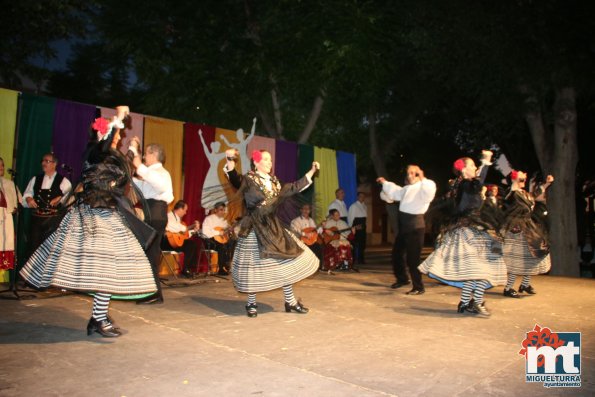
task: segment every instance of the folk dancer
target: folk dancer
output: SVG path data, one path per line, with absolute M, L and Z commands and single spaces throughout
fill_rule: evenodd
M 551 267 L 548 236 L 543 224 L 534 220 L 533 214 L 535 200 L 532 194 L 524 190 L 527 179 L 525 172 L 513 170 L 510 175 L 512 184 L 511 189 L 504 200 L 505 216 L 504 224 L 502 228 L 504 236 L 503 253 L 508 272 L 508 280 L 502 295 L 513 298 L 520 298 L 519 293 L 536 294 L 536 290 L 529 284 L 531 275 L 547 273 Z M 518 292 L 513 288 L 517 275 L 523 275 Z M 554 179 L 550 174 L 547 179 L 552 183 Z
M 84 156 L 82 176 L 82 190 L 76 192 L 76 200 L 65 215 L 56 231 L 49 236 L 32 255 L 21 271 L 24 280 L 38 288 L 55 287 L 84 292 L 94 292 L 92 315 L 87 325 L 87 334 L 99 333 L 102 337 L 119 337 L 122 331 L 115 326 L 108 313 L 109 305 L 112 294 L 129 295 L 152 293 L 157 289 L 149 261 L 131 225 L 126 219 L 136 219 L 131 204 L 126 205 L 125 195 L 132 185 L 127 159 L 118 151 L 111 148 L 112 139 L 117 139 L 122 120 L 128 112 L 127 107 L 119 107 L 117 116 L 111 122 L 102 118 L 96 119 L 92 126 L 93 134 Z M 129 218 L 123 212 L 130 211 Z
M 143 158 L 144 162 L 141 159 L 138 139 L 133 139 L 132 143 L 136 145 L 135 150 L 137 152 L 133 160 L 133 164 L 136 169 L 136 173 L 138 177 L 134 177 L 134 182 L 139 189 L 146 200 L 149 210 L 149 217 L 144 221 L 157 232 L 156 242 L 148 248 L 147 255 L 151 264 L 157 288 L 156 294 L 138 301 L 137 304 L 148 304 L 163 303 L 163 296 L 160 284 L 159 273 L 159 268 L 161 256 L 161 242 L 163 238 L 168 220 L 167 215 L 167 210 L 168 206 L 174 199 L 172 182 L 170 174 L 163 166 L 165 159 L 165 152 L 162 145 L 155 143 L 147 145 Z
M 419 267 L 420 271 L 448 284 L 462 287 L 461 299 L 457 309 L 459 313 L 470 312 L 485 316 L 491 315 L 484 303 L 484 292 L 489 286 L 501 285 L 505 283 L 506 267 L 502 258 L 501 242 L 495 234 L 500 220 L 499 209 L 484 203 L 481 193 L 492 155 L 492 151 L 483 151 L 480 170 L 478 170 L 473 160 L 467 157 L 460 158 L 454 162 L 453 170 L 457 178 L 451 191 L 452 217 L 442 231 L 438 246 Z
M 431 202 L 434 198 L 436 191 L 436 185 L 434 181 L 427 179 L 419 166 L 410 164 L 407 168 L 406 185 L 402 187 L 381 177 L 376 180 L 381 184 L 385 196 L 392 200 L 400 202 L 398 215 L 399 229 L 395 250 L 395 262 L 393 262 L 393 270 L 397 281 L 390 288 L 399 288 L 410 283 L 405 268 L 406 262 L 413 283 L 412 288 L 407 295 L 419 295 L 425 292 L 421 274 L 418 269 L 425 236 L 425 224 L 424 215 L 427 211 Z
M 283 287 L 286 312 L 308 313 L 308 309 L 294 297 L 293 284 L 315 273 L 320 265 L 316 255 L 290 231 L 284 227 L 276 213 L 277 208 L 286 198 L 303 190 L 311 185 L 314 174 L 320 167 L 319 162 L 313 162 L 310 170 L 299 180 L 281 187 L 279 180 L 272 173 L 272 159 L 269 152 L 256 150 L 252 152 L 253 170 L 242 176 L 235 169 L 235 160 L 238 155 L 233 149 L 226 152 L 227 161 L 225 170 L 232 185 L 238 189 L 243 198 L 247 211 L 241 222 L 241 226 L 233 258 L 232 277 L 237 291 L 249 294 L 246 309 L 248 317 L 257 317 L 256 293 Z

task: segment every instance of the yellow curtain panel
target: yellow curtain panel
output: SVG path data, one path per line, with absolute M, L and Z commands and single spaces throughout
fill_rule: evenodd
M 166 160 L 164 166 L 169 172 L 172 178 L 174 198 L 174 203 L 183 198 L 182 186 L 183 176 L 182 166 L 183 152 L 183 122 L 165 119 L 149 117 L 145 117 L 144 126 L 144 138 L 143 140 L 145 148 L 148 144 L 155 143 L 161 144 L 164 147 Z
M 317 209 L 316 214 L 316 222 L 319 223 L 326 217 L 326 210 L 331 202 L 335 199 L 335 191 L 338 187 L 338 175 L 336 157 L 336 151 L 331 149 L 316 147 L 314 149 L 314 160 L 320 162 L 321 168 L 317 175 L 314 179 L 315 197 L 314 201 Z
M 0 156 L 4 161 L 6 170 L 13 167 L 13 154 L 15 139 L 15 135 L 17 112 L 18 98 L 19 92 L 0 88 L 0 142 L 3 142 L 0 146 Z M 10 176 L 4 175 L 8 178 Z

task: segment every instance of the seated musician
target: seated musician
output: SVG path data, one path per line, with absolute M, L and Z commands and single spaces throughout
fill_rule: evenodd
M 337 268 L 344 269 L 353 269 L 352 247 L 348 237 L 354 232 L 355 228 L 349 227 L 346 222 L 341 219 L 340 212 L 336 209 L 329 210 L 329 216 L 325 223 L 323 233 L 323 239 L 325 244 L 324 249 L 324 259 L 323 270 L 327 270 L 329 274 L 333 274 L 332 270 Z
M 203 222 L 202 234 L 208 238 L 208 245 L 218 252 L 218 258 L 219 270 L 218 274 L 225 275 L 229 274 L 229 265 L 232 258 L 233 241 L 232 241 L 231 237 L 233 233 L 233 226 L 230 226 L 228 222 L 225 218 L 226 214 L 226 204 L 223 202 L 217 202 L 211 214 L 206 217 Z
M 182 275 L 189 277 L 193 273 L 189 270 L 197 265 L 197 244 L 190 237 L 198 232 L 200 225 L 198 220 L 188 226 L 182 222 L 182 218 L 186 215 L 188 208 L 187 202 L 180 200 L 175 203 L 172 211 L 168 212 L 168 221 L 166 227 L 166 232 L 161 245 L 162 249 L 184 253 L 184 259 Z
M 322 247 L 319 235 L 322 231 L 322 228 L 317 228 L 315 221 L 310 217 L 311 207 L 309 204 L 305 204 L 300 208 L 301 215 L 295 218 L 291 222 L 291 229 L 297 232 L 301 239 L 315 254 L 319 259 L 322 267 L 323 258 L 322 255 Z

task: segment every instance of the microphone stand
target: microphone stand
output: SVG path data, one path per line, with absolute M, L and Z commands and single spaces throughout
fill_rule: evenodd
M 36 296 L 31 294 L 25 295 L 20 295 L 19 292 L 36 292 L 31 290 L 25 290 L 17 288 L 18 274 L 18 260 L 17 256 L 19 223 L 19 205 L 18 200 L 19 194 L 15 180 L 16 172 L 10 172 L 11 174 L 11 179 L 13 182 L 15 193 L 15 197 L 17 201 L 16 207 L 14 227 L 14 234 L 15 238 L 14 245 L 14 268 L 9 271 L 9 288 L 4 290 L 0 290 L 0 299 L 9 299 L 16 300 L 37 298 Z M 13 295 L 3 296 L 2 293 L 10 293 Z M 10 216 L 13 216 L 11 212 Z

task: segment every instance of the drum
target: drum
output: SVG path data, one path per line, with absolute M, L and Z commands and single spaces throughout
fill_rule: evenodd
M 218 252 L 214 250 L 207 250 L 206 252 L 208 256 L 209 254 L 210 260 L 210 273 L 215 274 L 217 274 L 219 271 L 218 256 Z

